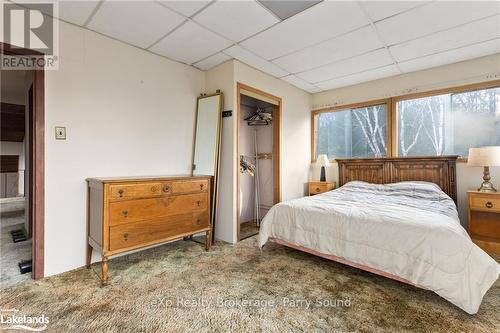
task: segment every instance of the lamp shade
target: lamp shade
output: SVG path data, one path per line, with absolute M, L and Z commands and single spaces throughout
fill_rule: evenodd
M 324 166 L 325 167 L 329 166 L 329 162 L 328 158 L 326 154 L 322 154 L 318 156 L 317 160 L 316 165 L 320 166 Z
M 489 147 L 471 148 L 469 149 L 469 153 L 467 165 L 470 166 L 500 166 L 500 146 L 487 146 Z

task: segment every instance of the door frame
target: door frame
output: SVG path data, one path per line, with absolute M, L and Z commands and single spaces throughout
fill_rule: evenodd
M 237 102 L 236 123 L 237 121 L 236 132 L 237 139 L 236 142 L 237 146 L 236 149 L 237 153 L 236 160 L 236 185 L 236 209 L 237 237 L 237 242 L 240 241 L 240 174 L 239 168 L 240 158 L 240 138 L 241 104 L 241 90 L 245 90 L 273 101 L 277 103 L 273 116 L 273 204 L 279 203 L 281 200 L 281 129 L 282 107 L 282 98 L 244 84 L 240 82 L 237 82 Z
M 36 280 L 44 278 L 44 198 L 44 175 L 45 121 L 45 69 L 29 70 L 32 76 L 32 89 L 33 113 L 27 116 L 33 120 L 29 122 L 27 133 L 29 130 L 30 162 L 33 166 L 29 171 L 29 196 L 27 208 L 28 214 L 32 228 L 32 277 Z M 39 52 L 24 48 L 12 48 L 10 44 L 0 42 L 0 54 L 15 56 L 43 55 Z

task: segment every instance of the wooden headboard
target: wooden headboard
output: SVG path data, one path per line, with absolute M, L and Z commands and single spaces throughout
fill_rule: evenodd
M 373 183 L 382 184 L 393 183 L 403 181 L 425 181 L 435 183 L 457 203 L 456 176 L 456 160 L 459 156 L 440 156 L 438 157 L 407 157 L 385 158 L 363 158 L 337 159 L 339 171 L 339 187 L 350 181 L 358 180 Z

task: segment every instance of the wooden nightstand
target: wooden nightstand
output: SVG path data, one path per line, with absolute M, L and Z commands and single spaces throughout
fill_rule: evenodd
M 326 192 L 335 189 L 337 183 L 333 182 L 322 182 L 316 181 L 318 182 L 309 182 L 308 185 L 308 190 L 309 196 Z
M 500 254 L 500 192 L 496 193 L 489 193 L 474 191 L 468 191 L 468 232 L 474 242 L 485 251 L 497 254 Z

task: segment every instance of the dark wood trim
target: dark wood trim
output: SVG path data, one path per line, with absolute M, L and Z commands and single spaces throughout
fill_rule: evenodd
M 456 162 L 458 156 L 435 156 L 431 157 L 400 157 L 378 158 L 359 158 L 337 159 L 339 176 L 339 187 L 348 182 L 358 180 L 378 184 L 385 184 L 403 181 L 422 181 L 431 182 L 436 184 L 457 203 Z
M 0 52 L 1 54 L 17 56 L 43 56 L 43 53 L 33 50 L 24 48 L 16 47 L 12 47 L 12 45 L 2 42 L 0 42 Z
M 237 124 L 236 128 L 237 144 L 236 169 L 237 179 L 236 194 L 237 198 L 236 203 L 237 242 L 240 241 L 240 178 L 239 166 L 240 146 L 240 134 L 241 100 L 241 90 L 243 89 L 254 93 L 276 102 L 274 111 L 275 113 L 273 121 L 273 198 L 274 204 L 281 202 L 281 132 L 282 98 L 273 95 L 239 82 L 237 82 L 237 105 L 236 120 Z
M 45 74 L 43 70 L 33 71 L 33 91 L 34 109 L 33 138 L 32 142 L 34 155 L 33 163 L 34 167 L 32 172 L 34 177 L 33 191 L 34 211 L 33 236 L 33 279 L 40 279 L 44 277 L 44 206 L 44 190 L 45 186 L 44 177 L 44 158 L 45 154 L 44 150 L 45 146 L 44 142 L 45 134 L 45 99 L 44 78 Z
M 30 211 L 27 216 L 31 216 L 32 228 L 32 252 L 33 268 L 32 275 L 34 279 L 40 279 L 44 277 L 44 164 L 44 156 L 45 106 L 45 92 L 44 69 L 30 71 L 33 78 L 32 99 L 33 97 L 33 111 L 30 117 L 32 121 L 29 127 L 30 131 L 30 135 L 29 144 L 32 148 L 30 157 L 32 162 L 32 166 L 29 177 L 31 179 L 29 193 L 32 202 L 29 206 Z M 21 48 L 13 48 L 8 44 L 0 42 L 0 54 L 21 56 L 30 55 L 41 55 L 41 53 L 32 50 Z

